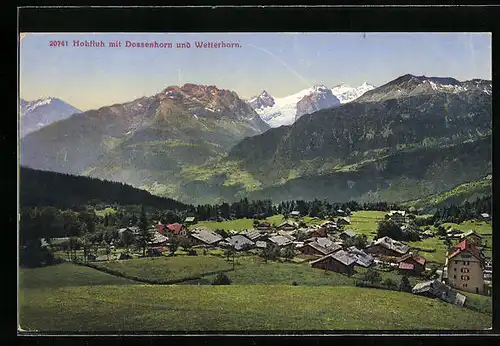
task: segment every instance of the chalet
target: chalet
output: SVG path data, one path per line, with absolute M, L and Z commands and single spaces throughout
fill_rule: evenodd
M 421 275 L 425 270 L 425 265 L 426 261 L 423 257 L 409 253 L 400 258 L 398 261 L 398 268 L 400 272 L 406 275 L 410 275 L 417 276 Z
M 346 241 L 348 239 L 356 237 L 356 234 L 351 230 L 344 230 L 338 237 L 344 241 Z
M 487 213 L 483 213 L 480 215 L 483 220 L 490 220 L 491 218 L 489 214 Z
M 296 230 L 299 226 L 297 222 L 295 222 L 287 220 L 276 227 L 279 230 L 287 231 L 291 231 Z
M 374 260 L 374 258 L 369 254 L 368 254 L 362 250 L 359 249 L 354 246 L 350 246 L 352 247 L 347 248 L 346 252 L 354 259 L 355 259 L 357 265 L 364 267 L 369 267 L 373 264 Z
M 472 243 L 465 239 L 449 250 L 446 256 L 445 263 L 447 270 L 447 282 L 450 286 L 461 290 L 478 294 L 483 294 L 484 290 L 484 260 L 476 246 Z
M 349 217 L 342 217 L 338 218 L 336 223 L 338 226 L 347 225 L 351 224 L 350 219 Z
M 463 232 L 455 228 L 451 227 L 446 231 L 446 237 L 450 239 L 459 239 L 462 237 L 463 233 Z
M 366 252 L 371 254 L 398 257 L 405 255 L 409 250 L 409 246 L 398 241 L 394 240 L 386 236 L 378 239 L 366 248 Z
M 193 216 L 188 216 L 190 217 L 186 217 L 186 220 L 185 218 L 184 222 L 186 225 L 191 225 L 195 223 L 196 221 L 195 217 Z
M 256 247 L 262 249 L 266 248 L 267 244 L 265 241 L 256 241 L 255 244 Z
M 177 223 L 173 223 L 175 224 L 168 224 L 166 227 L 166 231 L 167 235 L 172 236 L 187 236 L 188 231 L 186 227 L 184 225 Z
M 326 238 L 317 238 L 316 240 L 309 242 L 305 243 L 302 247 L 298 248 L 298 250 L 305 254 L 312 255 L 317 255 L 324 256 L 328 254 L 332 253 L 341 249 L 342 247 L 334 243 L 330 240 Z
M 294 212 L 293 210 L 290 214 L 291 217 L 295 218 L 299 218 L 300 216 L 300 211 L 296 211 L 296 209 Z
M 244 236 L 253 241 L 254 241 L 258 240 L 262 238 L 262 234 L 256 230 L 254 229 L 248 229 L 244 234 Z
M 162 255 L 162 253 L 166 251 L 166 248 L 162 247 L 156 247 L 152 248 L 148 248 L 147 255 L 149 257 L 157 257 Z
M 478 234 L 473 230 L 469 230 L 469 231 L 462 234 L 461 235 L 461 240 L 467 240 L 471 243 L 479 247 L 482 245 L 482 236 Z
M 311 237 L 326 237 L 327 235 L 327 228 L 325 227 L 312 227 L 307 230 L 307 235 Z
M 333 253 L 327 255 L 314 261 L 310 262 L 311 266 L 314 268 L 322 269 L 332 271 L 349 275 L 353 274 L 356 262 L 348 253 L 343 250 L 340 250 Z
M 403 224 L 407 222 L 407 216 L 405 211 L 390 211 L 386 216 L 387 219 L 393 221 L 398 224 Z
M 215 245 L 223 239 L 220 235 L 210 230 L 206 229 L 200 229 L 202 228 L 193 230 L 189 236 L 192 238 L 196 245 Z
M 242 235 L 234 235 L 234 236 L 226 238 L 225 241 L 228 242 L 236 251 L 244 250 L 247 248 L 251 248 L 255 246 L 255 243 L 246 237 Z
M 413 294 L 425 296 L 431 298 L 438 298 L 449 303 L 455 304 L 463 307 L 467 297 L 457 292 L 438 280 L 432 280 L 430 281 L 423 282 L 415 285 L 412 290 Z
M 344 210 L 340 209 L 338 209 L 337 211 L 336 209 L 336 214 L 340 216 L 346 216 L 346 212 Z
M 256 228 L 258 231 L 269 232 L 273 230 L 273 228 L 270 222 L 265 221 L 260 223 L 259 223 Z
M 281 230 L 276 233 L 276 234 L 280 236 L 283 236 L 293 241 L 296 239 L 294 235 L 292 235 L 296 232 L 291 231 L 287 231 Z
M 332 233 L 338 231 L 338 227 L 336 223 L 332 221 L 326 221 L 321 224 L 320 223 L 320 227 L 325 227 L 328 233 Z
M 149 243 L 148 241 L 148 245 L 152 246 L 161 245 L 165 245 L 168 239 L 168 238 L 155 230 L 152 230 L 153 236 L 153 237 Z
M 279 235 L 268 238 L 270 239 L 269 240 L 269 241 L 279 246 L 280 247 L 284 247 L 289 245 L 293 243 L 293 241 L 286 237 Z
M 121 239 L 123 237 L 123 233 L 127 230 L 131 232 L 133 235 L 137 235 L 140 232 L 139 227 L 134 226 L 130 227 L 122 228 L 118 229 L 118 234 Z

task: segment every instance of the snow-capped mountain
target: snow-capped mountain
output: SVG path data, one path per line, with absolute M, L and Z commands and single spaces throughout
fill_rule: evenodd
M 20 132 L 22 137 L 45 126 L 49 125 L 53 123 L 67 118 L 76 113 L 80 113 L 82 111 L 65 102 L 57 98 L 50 97 L 46 97 L 32 101 L 27 101 L 23 99 L 20 100 Z
M 364 82 L 363 84 L 357 87 L 352 87 L 345 84 L 341 84 L 336 86 L 331 89 L 333 94 L 339 99 L 342 104 L 350 102 L 358 98 L 368 91 L 375 89 L 375 86 Z
M 322 85 L 314 85 L 312 87 L 302 90 L 297 93 L 281 98 L 274 98 L 265 91 L 258 96 L 247 101 L 265 122 L 272 127 L 278 127 L 284 125 L 290 125 L 301 116 L 321 109 L 335 107 L 340 105 L 340 101 L 334 96 L 330 89 Z

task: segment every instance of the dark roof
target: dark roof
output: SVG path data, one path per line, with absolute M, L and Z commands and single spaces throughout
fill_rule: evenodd
M 253 229 L 249 229 L 244 233 L 244 237 L 245 236 L 251 240 L 254 240 L 260 237 L 262 235 L 257 230 Z
M 377 239 L 373 245 L 379 245 L 396 252 L 401 254 L 405 254 L 409 251 L 409 246 L 402 243 L 398 241 L 396 241 L 389 237 L 386 236 L 381 238 Z
M 373 263 L 374 259 L 371 255 L 366 253 L 362 250 L 359 249 L 354 246 L 350 246 L 347 250 L 350 256 L 354 258 L 355 259 L 357 264 L 366 267 L 370 266 Z
M 342 232 L 341 235 L 344 234 L 350 237 L 355 237 L 356 235 L 356 233 L 354 231 L 350 230 L 346 230 Z
M 242 235 L 234 235 L 234 236 L 226 238 L 225 241 L 232 245 L 237 250 L 242 250 L 245 244 L 251 246 L 255 245 L 255 243 L 249 239 Z
M 293 243 L 292 242 L 292 241 L 284 236 L 278 235 L 279 236 L 274 236 L 269 238 L 269 242 L 270 241 L 280 246 L 285 246 Z
M 412 293 L 416 294 L 429 293 L 447 302 L 458 305 L 463 306 L 467 297 L 463 295 L 452 289 L 448 286 L 438 280 L 433 280 L 416 284 L 412 289 Z
M 203 229 L 195 229 L 191 234 L 191 236 L 207 244 L 213 244 L 222 240 L 223 238 L 219 235 L 216 233 L 209 230 Z

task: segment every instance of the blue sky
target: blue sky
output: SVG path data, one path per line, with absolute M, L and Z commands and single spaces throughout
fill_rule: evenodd
M 58 97 L 83 110 L 93 109 L 112 104 L 126 102 L 144 96 L 149 96 L 159 92 L 167 86 L 188 83 L 215 85 L 220 88 L 234 90 L 241 98 L 248 98 L 259 93 L 264 89 L 277 98 L 295 93 L 314 84 L 323 84 L 329 87 L 344 83 L 354 86 L 367 82 L 378 86 L 407 73 L 430 76 L 448 76 L 463 80 L 475 78 L 491 79 L 491 37 L 489 33 L 365 33 L 267 33 L 254 33 L 186 34 L 182 33 L 156 34 L 80 34 L 76 33 L 54 34 L 37 34 L 26 34 L 20 43 L 20 96 L 27 100 L 48 96 Z M 211 41 L 240 42 L 241 48 L 200 49 L 112 48 L 72 47 L 73 40 L 102 40 L 106 42 L 118 40 L 124 44 L 126 40 L 139 42 L 178 42 Z M 49 47 L 50 40 L 67 40 L 69 47 Z

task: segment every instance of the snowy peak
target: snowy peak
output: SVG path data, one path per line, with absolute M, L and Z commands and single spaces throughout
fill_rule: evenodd
M 65 119 L 74 114 L 82 112 L 78 109 L 60 99 L 53 97 L 44 97 L 39 99 L 31 101 L 27 101 L 23 99 L 20 100 L 20 119 L 21 137 L 23 137 L 29 133 L 51 124 L 57 121 Z
M 280 98 L 274 98 L 264 90 L 260 95 L 247 101 L 251 105 L 264 121 L 272 127 L 277 127 L 291 124 L 302 115 L 311 113 L 321 109 L 334 107 L 340 105 L 340 101 L 334 96 L 329 88 L 322 84 L 314 84 L 313 86 L 302 90 L 294 94 Z
M 332 93 L 339 99 L 342 104 L 350 102 L 358 98 L 368 91 L 375 89 L 375 86 L 372 85 L 365 82 L 363 84 L 357 87 L 352 87 L 347 85 L 343 83 L 332 88 Z
M 263 90 L 259 95 L 248 100 L 248 104 L 254 109 L 262 109 L 268 107 L 272 107 L 275 103 L 275 101 L 273 97 L 265 90 Z

